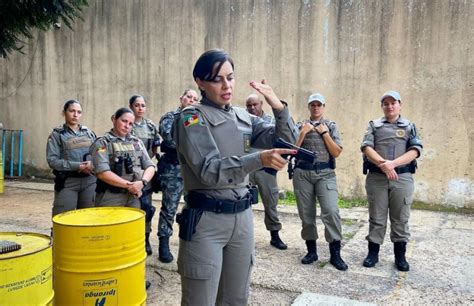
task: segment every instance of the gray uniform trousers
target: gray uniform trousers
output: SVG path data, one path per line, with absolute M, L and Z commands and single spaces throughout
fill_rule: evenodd
M 254 261 L 254 233 L 252 208 L 236 214 L 219 214 L 204 211 L 191 241 L 180 240 L 178 260 L 178 271 L 181 276 L 182 290 L 182 305 L 246 305 L 249 297 L 248 291 L 251 272 Z
M 271 175 L 263 170 L 260 170 L 250 173 L 249 177 L 249 181 L 254 185 L 258 186 L 259 191 L 264 208 L 265 214 L 264 222 L 267 230 L 270 231 L 277 231 L 281 230 L 282 226 L 281 222 L 279 221 L 277 209 L 279 190 L 277 183 L 277 179 L 275 175 Z
M 84 208 L 94 207 L 96 180 L 96 176 L 89 176 L 87 177 L 70 177 L 66 178 L 64 188 L 59 192 L 55 192 L 53 204 L 52 215 L 54 216 L 60 213 L 77 209 Z
M 295 167 L 293 179 L 293 184 L 299 215 L 302 222 L 302 226 L 301 237 L 305 240 L 318 240 L 318 235 L 316 225 L 316 198 L 319 203 L 321 208 L 321 219 L 325 227 L 325 237 L 327 242 L 340 241 L 342 238 L 341 220 L 338 207 L 338 194 L 335 174 L 333 170 L 323 170 L 318 173 L 313 170 L 303 170 Z
M 140 203 L 139 199 L 134 197 L 131 193 L 113 193 L 108 190 L 104 192 L 98 193 L 96 195 L 96 200 L 95 207 L 117 207 L 122 206 L 127 207 L 140 208 Z
M 365 188 L 367 193 L 369 209 L 369 233 L 366 239 L 371 242 L 378 244 L 383 243 L 387 225 L 387 215 L 390 216 L 391 229 L 390 236 L 392 242 L 408 242 L 410 236 L 408 223 L 410 214 L 410 210 L 413 199 L 414 183 L 413 178 L 411 173 L 398 174 L 398 180 L 394 181 L 388 180 L 385 174 L 373 173 L 367 175 Z

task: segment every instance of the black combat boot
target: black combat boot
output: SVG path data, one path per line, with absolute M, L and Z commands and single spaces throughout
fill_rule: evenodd
M 330 243 L 329 242 L 330 258 L 330 263 L 337 269 L 343 271 L 347 270 L 348 268 L 347 264 L 343 261 L 340 255 L 341 243 L 340 241 L 334 241 Z
M 150 233 L 146 233 L 145 236 L 145 248 L 147 255 L 148 257 L 148 255 L 152 255 L 153 251 L 152 253 L 152 248 L 149 241 Z
M 405 258 L 406 248 L 406 242 L 394 242 L 394 246 L 395 264 L 398 270 L 404 272 L 409 271 L 409 265 Z
M 306 240 L 306 244 L 308 252 L 305 256 L 301 261 L 302 264 L 310 264 L 318 260 L 316 245 L 316 241 L 314 240 Z
M 280 239 L 279 235 L 279 231 L 275 230 L 270 232 L 271 234 L 271 239 L 270 244 L 276 248 L 282 250 L 283 250 L 287 249 L 287 245 Z
M 173 261 L 173 256 L 170 251 L 169 246 L 169 237 L 159 237 L 159 260 L 164 263 L 169 263 Z
M 368 254 L 363 263 L 363 266 L 368 267 L 374 267 L 375 265 L 378 261 L 378 255 L 380 247 L 380 245 L 369 241 L 368 244 Z

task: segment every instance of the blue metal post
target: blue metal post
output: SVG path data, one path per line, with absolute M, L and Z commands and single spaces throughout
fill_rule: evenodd
M 22 158 L 23 140 L 23 132 L 21 129 L 19 132 L 19 152 L 18 169 L 18 176 L 22 177 Z
M 10 131 L 11 135 L 10 139 L 11 143 L 11 147 L 10 164 L 10 176 L 13 177 L 13 173 L 14 159 L 14 131 Z
M 5 163 L 6 147 L 6 132 L 7 131 L 3 130 L 2 137 L 2 167 L 5 172 Z

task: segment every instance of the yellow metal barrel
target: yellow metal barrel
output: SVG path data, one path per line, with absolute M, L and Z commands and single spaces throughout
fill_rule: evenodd
M 53 219 L 53 236 L 54 288 L 56 293 L 55 305 L 143 305 L 146 301 L 145 276 L 145 263 L 146 255 L 144 247 L 144 236 L 145 222 L 143 210 L 123 207 L 101 207 L 75 210 L 56 215 Z
M 31 233 L 0 232 L 0 305 L 52 305 L 54 296 L 52 274 L 53 276 L 51 240 L 49 236 L 39 234 Z

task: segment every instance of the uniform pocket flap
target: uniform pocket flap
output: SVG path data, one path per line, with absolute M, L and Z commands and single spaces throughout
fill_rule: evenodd
M 213 268 L 211 264 L 206 264 L 188 263 L 184 263 L 181 268 L 180 270 L 180 274 L 184 277 L 192 279 L 196 279 L 203 280 L 210 279 L 212 274 L 212 268 Z
M 331 183 L 327 183 L 327 189 L 330 190 L 337 190 L 337 184 L 335 183 L 329 182 Z

